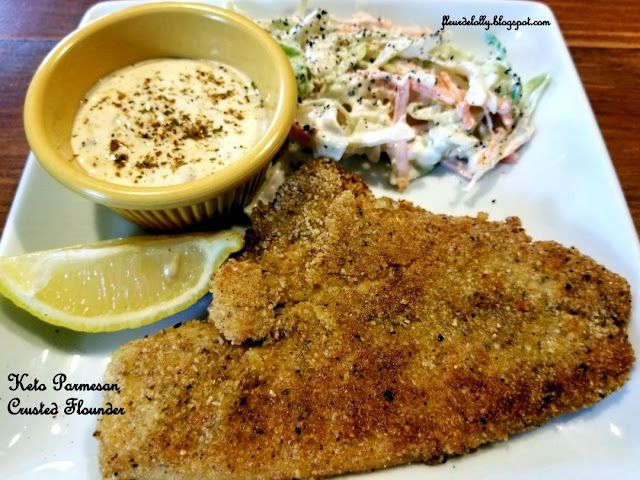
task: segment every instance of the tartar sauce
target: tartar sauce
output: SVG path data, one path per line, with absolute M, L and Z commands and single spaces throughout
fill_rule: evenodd
M 72 146 L 76 160 L 90 175 L 109 182 L 128 185 L 157 186 L 185 183 L 212 174 L 241 156 L 262 136 L 266 127 L 267 118 L 261 95 L 253 82 L 245 74 L 230 66 L 216 61 L 180 59 L 157 59 L 143 62 L 118 70 L 100 80 L 86 96 L 75 118 L 72 135 Z

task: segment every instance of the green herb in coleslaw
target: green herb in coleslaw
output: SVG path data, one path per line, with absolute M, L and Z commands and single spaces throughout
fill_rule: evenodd
M 509 64 L 504 46 L 492 34 L 485 37 L 490 49 L 489 58 L 478 58 L 454 47 L 441 32 L 430 34 L 426 29 L 398 27 L 383 19 L 360 14 L 348 22 L 335 18 L 320 8 L 303 15 L 269 21 L 262 24 L 280 44 L 290 60 L 298 82 L 299 105 L 296 122 L 292 130 L 292 138 L 304 146 L 312 149 L 314 156 L 323 156 L 338 160 L 353 155 L 363 155 L 376 162 L 386 152 L 392 164 L 391 182 L 403 191 L 413 179 L 442 163 L 474 183 L 501 161 L 514 161 L 518 149 L 530 140 L 533 134 L 532 115 L 536 104 L 549 81 L 547 73 L 536 77 L 524 84 Z

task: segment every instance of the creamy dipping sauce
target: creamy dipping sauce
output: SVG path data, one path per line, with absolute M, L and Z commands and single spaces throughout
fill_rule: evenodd
M 248 77 L 229 65 L 210 60 L 158 59 L 143 62 L 118 70 L 99 81 L 86 96 L 75 118 L 72 135 L 72 147 L 77 161 L 91 176 L 117 184 L 149 186 L 158 186 L 180 184 L 210 175 L 237 159 L 256 143 L 266 130 L 267 116 L 259 90 Z

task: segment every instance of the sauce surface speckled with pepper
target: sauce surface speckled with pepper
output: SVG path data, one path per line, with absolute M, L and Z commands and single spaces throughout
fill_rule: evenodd
M 159 59 L 143 62 L 117 70 L 99 81 L 86 96 L 76 116 L 72 136 L 72 147 L 77 161 L 92 176 L 109 182 L 128 185 L 157 186 L 180 184 L 211 175 L 243 155 L 265 132 L 267 117 L 259 91 L 247 75 L 228 65 L 211 60 Z

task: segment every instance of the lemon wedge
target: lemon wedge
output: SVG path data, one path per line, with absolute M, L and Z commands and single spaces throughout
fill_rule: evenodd
M 209 290 L 211 274 L 233 253 L 243 247 L 243 236 L 238 232 L 229 230 L 212 234 L 199 234 L 175 236 L 136 237 L 104 241 L 71 247 L 0 258 L 0 293 L 38 318 L 48 323 L 82 332 L 101 332 L 140 327 L 166 317 L 190 306 Z

